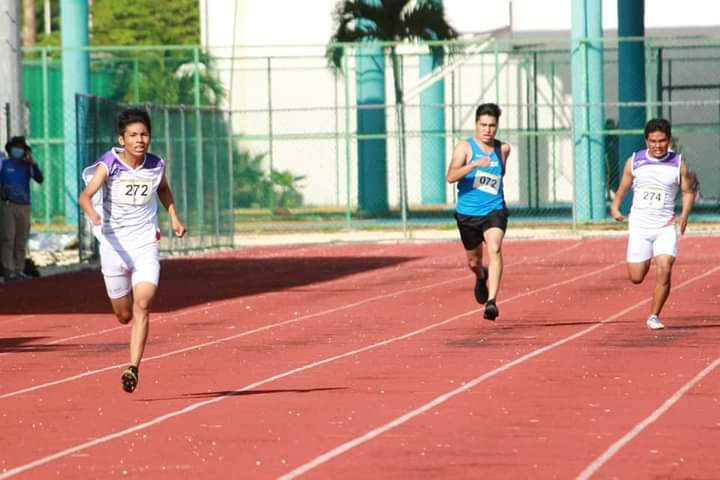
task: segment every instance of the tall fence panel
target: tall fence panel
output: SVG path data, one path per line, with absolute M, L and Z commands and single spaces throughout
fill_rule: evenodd
M 91 50 L 92 92 L 118 103 L 147 104 L 153 115 L 155 147 L 170 159 L 168 171 L 193 238 L 188 249 L 223 244 L 229 225 L 243 232 L 338 228 L 418 228 L 429 226 L 452 228 L 456 189 L 443 178 L 456 143 L 473 135 L 477 104 L 496 101 L 503 109 L 498 137 L 512 146 L 506 180 L 506 195 L 514 222 L 573 222 L 575 207 L 603 184 L 605 206 L 610 204 L 628 151 L 620 151 L 627 138 L 642 141 L 642 130 L 622 128 L 618 122 L 623 108 L 635 108 L 647 119 L 662 115 L 673 121 L 675 149 L 681 150 L 700 177 L 703 190 L 695 212 L 700 220 L 720 217 L 720 170 L 716 153 L 720 143 L 720 66 L 720 40 L 708 37 L 644 39 L 647 100 L 635 104 L 619 102 L 619 45 L 622 39 L 603 39 L 604 77 L 603 128 L 576 127 L 576 109 L 598 107 L 572 103 L 570 39 L 493 38 L 489 36 L 440 45 L 456 54 L 446 56 L 443 63 L 428 65 L 428 44 L 374 44 L 369 55 L 367 46 L 345 45 L 341 72 L 331 70 L 326 57 L 326 45 L 288 47 L 237 47 L 234 58 L 211 58 L 196 47 L 153 47 Z M 60 49 L 36 49 L 26 53 L 26 91 L 29 97 L 30 141 L 47 178 L 43 186 L 33 186 L 35 226 L 52 230 L 72 228 L 63 225 L 64 205 L 63 117 L 75 114 L 62 108 L 59 67 Z M 377 103 L 358 100 L 367 59 L 382 73 L 383 90 Z M 603 142 L 602 155 L 584 160 L 590 185 L 577 184 L 575 141 Z M 405 102 L 397 106 L 391 50 L 396 45 Z M 387 206 L 375 211 L 364 207 L 365 195 L 382 189 Z M 381 158 L 363 155 L 364 145 L 381 145 Z M 382 119 L 381 129 L 366 129 L 367 118 Z M 201 107 L 206 104 L 225 105 L 232 96 L 234 106 L 220 109 Z M 185 107 L 161 107 L 171 98 L 183 102 Z M 213 192 L 224 188 L 228 194 L 215 198 Z M 593 222 L 613 223 L 608 215 Z M 224 90 L 217 79 L 227 79 Z
M 186 226 L 188 234 L 182 239 L 175 237 L 168 217 L 163 207 L 159 205 L 159 219 L 161 234 L 160 249 L 168 253 L 186 253 L 192 251 L 234 246 L 234 229 L 232 195 L 232 173 L 233 147 L 229 127 L 230 122 L 229 115 L 216 109 L 209 108 L 175 107 L 146 104 L 144 108 L 150 113 L 152 124 L 152 140 L 150 151 L 162 157 L 166 163 L 165 173 L 172 190 L 179 216 Z M 117 115 L 125 106 L 118 103 L 92 96 L 78 95 L 76 99 L 78 116 L 78 172 L 95 161 L 105 152 L 117 144 Z M 96 248 L 86 217 L 80 214 L 80 261 L 93 257 Z

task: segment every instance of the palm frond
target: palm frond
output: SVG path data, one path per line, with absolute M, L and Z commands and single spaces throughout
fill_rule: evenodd
M 405 30 L 403 37 L 407 39 L 428 41 L 449 40 L 458 38 L 458 33 L 450 24 L 445 17 L 443 7 L 439 2 L 431 1 L 425 1 L 416 3 L 415 8 L 408 11 L 403 19 L 403 23 Z M 437 63 L 441 63 L 445 53 L 445 49 L 440 46 L 431 46 L 430 50 Z M 452 54 L 456 53 L 456 49 L 450 48 L 448 53 Z
M 346 0 L 338 2 L 333 15 L 336 26 L 335 32 L 326 51 L 329 66 L 337 72 L 342 72 L 342 61 L 345 49 L 332 44 L 339 43 L 350 43 L 374 41 L 384 41 L 391 42 L 407 40 L 423 40 L 428 41 L 456 39 L 459 33 L 447 22 L 441 2 L 434 0 Z M 432 46 L 430 50 L 439 62 L 442 58 L 446 50 L 439 46 Z

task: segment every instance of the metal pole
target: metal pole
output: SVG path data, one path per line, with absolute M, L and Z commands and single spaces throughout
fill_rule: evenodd
M 2 81 L 0 85 L 0 102 L 9 104 L 8 112 L 8 138 L 14 135 L 22 135 L 24 131 L 24 105 L 22 87 L 22 60 L 20 26 L 20 2 L 16 0 L 0 0 L 0 77 Z
M 556 91 L 555 82 L 556 76 L 555 65 L 555 61 L 551 60 L 550 74 L 549 78 L 551 82 L 551 127 L 553 132 L 552 139 L 552 173 L 553 171 L 552 181 L 553 203 L 557 203 L 557 152 L 556 148 L 557 142 L 557 136 L 555 132 L 556 126 Z
M 186 114 L 185 107 L 181 105 L 180 108 L 180 116 L 181 120 L 180 129 L 181 146 L 180 157 L 181 179 L 181 193 L 182 209 L 186 216 L 187 215 L 188 207 L 187 184 L 187 143 Z
M 194 104 L 196 109 L 200 107 L 201 101 L 200 89 L 199 66 L 199 48 L 194 46 L 193 51 L 194 72 L 193 76 L 194 86 Z
M 645 113 L 646 121 L 652 118 L 653 114 L 651 102 L 654 96 L 653 91 L 653 76 L 651 71 L 653 58 L 653 51 L 651 45 L 651 39 L 647 37 L 645 47 L 645 59 L 646 57 L 645 68 L 646 95 L 645 99 L 646 105 Z
M 272 111 L 273 107 L 272 100 L 272 84 L 271 57 L 267 57 L 267 80 L 268 102 L 268 147 L 269 175 L 271 188 L 270 189 L 270 196 L 269 200 L 270 214 L 272 217 L 274 214 L 275 204 L 274 185 L 272 181 L 273 163 L 273 115 Z
M 335 147 L 336 189 L 336 205 L 340 206 L 340 163 L 339 140 L 339 120 L 338 97 L 338 84 L 337 77 L 334 78 L 334 106 L 335 134 Z M 346 76 L 348 73 L 346 70 Z
M 350 111 L 349 72 L 347 47 L 343 46 L 344 53 L 343 57 L 345 74 L 344 77 L 345 115 L 345 147 L 346 169 L 346 199 L 345 220 L 346 228 L 351 229 L 351 154 L 350 121 Z
M 573 178 L 572 187 L 572 203 L 571 207 L 572 213 L 572 233 L 577 235 L 577 182 L 575 182 L 577 158 L 577 148 L 572 148 L 572 174 Z M 574 147 L 576 136 L 575 117 L 577 109 L 573 108 L 571 112 L 571 137 Z
M 79 183 L 77 149 L 75 143 L 79 137 L 85 134 L 77 131 L 78 124 L 75 112 L 76 104 L 75 95 L 79 93 L 84 94 L 90 92 L 90 70 L 88 12 L 88 5 L 86 1 L 60 0 L 62 26 L 61 31 L 62 57 L 63 99 L 65 118 L 64 130 L 65 152 L 65 221 L 67 225 L 78 225 L 79 211 L 77 200 Z
M 169 114 L 168 107 L 164 107 L 164 133 L 166 146 L 165 155 L 166 162 L 165 171 L 166 180 L 170 183 L 171 173 L 171 162 L 169 161 L 172 157 L 171 148 L 170 135 L 169 118 Z M 172 226 L 170 222 L 168 222 L 168 227 L 167 234 L 171 244 L 173 242 L 173 238 Z
M 234 181 L 233 162 L 234 158 L 233 151 L 233 130 L 232 111 L 228 111 L 228 129 L 227 133 L 228 147 L 228 176 L 229 200 L 230 232 L 230 247 L 234 246 L 235 219 L 234 212 Z
M 214 246 L 218 246 L 220 218 L 219 202 L 220 194 L 219 188 L 218 165 L 219 161 L 218 156 L 218 150 L 217 119 L 217 109 L 213 107 L 211 118 L 212 126 L 213 163 L 213 192 L 215 192 L 215 199 L 213 203 L 214 225 Z
M 133 98 L 135 103 L 138 103 L 140 100 L 139 83 L 140 85 L 139 74 L 139 64 L 138 59 L 133 59 Z
M 205 220 L 204 213 L 204 206 L 203 187 L 204 183 L 203 174 L 203 166 L 205 161 L 203 153 L 202 115 L 199 106 L 194 107 L 196 120 L 195 131 L 195 184 L 196 190 L 195 194 L 196 208 L 200 241 L 200 246 L 204 248 L 204 224 Z
M 500 105 L 500 92 L 499 81 L 500 77 L 499 54 L 499 48 L 497 39 L 493 38 L 493 44 L 495 64 L 495 79 L 496 101 Z
M 47 48 L 43 48 L 42 53 L 42 79 L 43 101 L 43 151 L 44 155 L 43 164 L 44 170 L 49 177 L 51 175 L 50 168 L 52 164 L 50 160 L 49 129 L 49 90 L 48 67 L 48 61 Z M 51 189 L 48 185 L 44 190 L 45 226 L 49 227 L 51 223 L 51 215 L 50 211 L 52 203 L 51 200 Z

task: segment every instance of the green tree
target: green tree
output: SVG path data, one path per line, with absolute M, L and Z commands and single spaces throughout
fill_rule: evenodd
M 130 3 L 113 0 L 94 0 L 92 4 L 92 17 L 91 44 L 97 45 L 197 45 L 200 39 L 199 16 L 199 2 L 195 0 L 175 0 L 167 2 L 159 2 L 155 0 L 135 0 Z
M 341 72 L 345 48 L 335 44 L 380 41 L 385 42 L 422 41 L 437 41 L 457 38 L 458 33 L 446 20 L 441 0 L 343 0 L 338 3 L 334 14 L 335 28 L 326 54 L 331 66 L 337 72 Z M 399 144 L 399 154 L 401 185 L 401 208 L 404 216 L 406 209 L 407 196 L 406 175 L 406 150 L 404 102 L 400 60 L 397 51 L 397 43 L 387 49 L 392 62 L 397 126 L 400 135 Z M 432 55 L 439 59 L 445 54 L 445 50 L 437 45 L 430 48 Z
M 200 39 L 199 4 L 198 0 L 174 0 L 170 2 L 159 2 L 152 0 L 135 0 L 130 4 L 113 0 L 93 0 L 90 11 L 91 19 L 90 44 L 94 46 L 139 45 L 197 45 Z M 31 1 L 22 5 L 27 8 L 34 7 L 35 29 L 37 36 L 37 43 L 43 45 L 60 45 L 59 34 L 61 24 L 60 0 L 50 0 L 51 35 L 44 34 L 44 15 L 45 1 L 35 0 L 33 6 Z M 28 14 L 26 9 L 23 14 Z
M 302 194 L 298 189 L 298 183 L 306 177 L 294 175 L 289 171 L 280 171 L 273 169 L 268 176 L 262 164 L 267 154 L 260 154 L 252 156 L 246 151 L 242 152 L 235 151 L 233 169 L 233 204 L 239 208 L 266 207 L 272 206 L 289 208 L 302 206 L 303 200 Z

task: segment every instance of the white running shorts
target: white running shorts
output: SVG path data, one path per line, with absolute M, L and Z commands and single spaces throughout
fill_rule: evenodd
M 141 282 L 146 282 L 158 286 L 160 269 L 158 243 L 154 242 L 139 248 L 124 250 L 117 246 L 110 246 L 103 242 L 100 247 L 101 267 L 106 287 L 107 294 L 110 299 L 117 299 L 129 294 L 134 286 Z
M 677 258 L 678 244 L 678 237 L 675 225 L 669 225 L 656 230 L 642 230 L 630 231 L 628 238 L 627 251 L 627 263 L 641 263 L 660 255 L 669 255 Z

